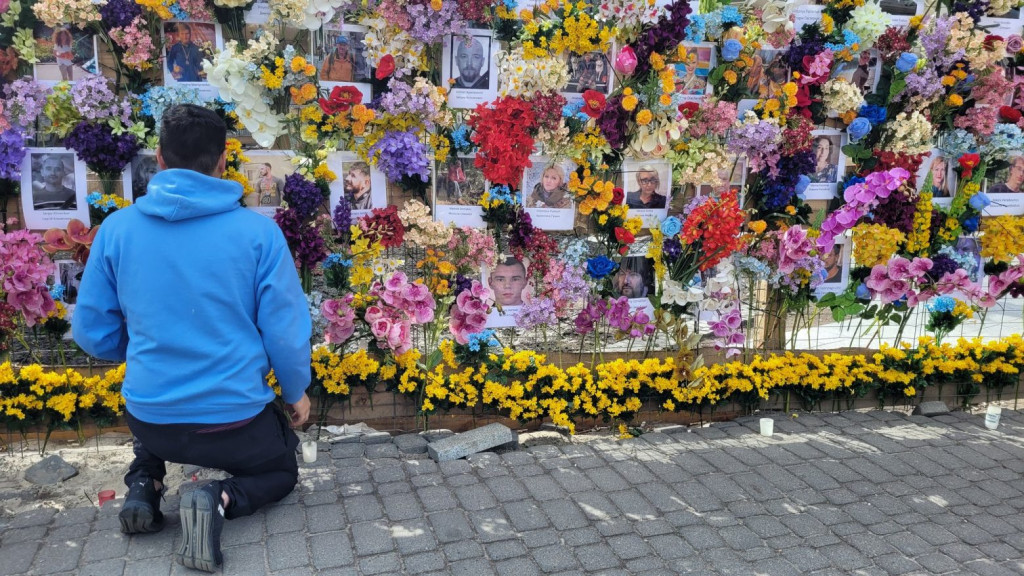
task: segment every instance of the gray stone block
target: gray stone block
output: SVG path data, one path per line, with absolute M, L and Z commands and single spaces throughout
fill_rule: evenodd
M 28 482 L 38 485 L 53 485 L 68 479 L 77 475 L 78 471 L 75 467 L 65 461 L 59 455 L 51 455 L 25 470 L 24 477 Z
M 516 433 L 506 426 L 499 423 L 492 424 L 428 444 L 428 452 L 431 458 L 438 462 L 456 460 L 478 452 L 513 442 L 519 441 Z
M 389 442 L 392 440 L 391 435 L 385 432 L 375 432 L 360 436 L 361 443 L 368 445 L 379 444 Z
M 454 436 L 455 434 L 452 430 L 446 429 L 437 429 L 435 430 L 430 430 L 419 433 L 428 443 L 434 442 Z
M 948 406 L 943 401 L 925 401 L 918 405 L 911 414 L 916 415 L 932 417 L 947 414 L 950 412 Z
M 393 441 L 395 445 L 401 453 L 408 454 L 422 454 L 427 452 L 428 440 L 419 434 L 403 434 L 395 437 Z

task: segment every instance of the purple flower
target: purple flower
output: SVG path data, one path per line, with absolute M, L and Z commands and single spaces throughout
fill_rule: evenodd
M 399 115 L 403 113 L 409 113 L 421 118 L 432 118 L 437 111 L 434 103 L 427 94 L 421 91 L 414 91 L 411 85 L 400 79 L 393 77 L 388 81 L 388 91 L 380 96 L 376 101 L 376 108 L 391 115 Z
M 91 170 L 105 179 L 116 178 L 135 157 L 141 146 L 134 134 L 127 132 L 115 136 L 110 126 L 106 124 L 92 124 L 84 120 L 73 128 L 65 140 L 65 146 L 75 151 L 79 160 L 84 161 Z
M 345 194 L 341 194 L 333 213 L 333 221 L 336 235 L 343 239 L 347 239 L 349 234 L 350 227 L 352 223 L 351 212 L 351 206 Z
M 781 157 L 778 147 L 781 136 L 781 128 L 776 124 L 765 120 L 741 125 L 733 130 L 727 143 L 727 147 L 731 153 L 748 157 L 749 166 L 752 171 L 759 172 L 766 169 L 772 178 L 779 174 L 778 163 Z
M 555 324 L 557 322 L 555 301 L 547 296 L 541 298 L 533 299 L 525 302 L 515 316 L 517 326 L 524 329 L 529 329 L 540 326 L 547 326 Z
M 600 116 L 597 120 L 598 127 L 606 139 L 613 148 L 623 148 L 627 143 L 626 134 L 627 124 L 630 118 L 631 113 L 623 109 L 621 105 L 623 98 L 620 94 L 611 98 L 607 99 L 606 105 Z
M 663 256 L 666 262 L 670 264 L 676 261 L 681 255 L 682 249 L 680 240 L 676 237 L 672 237 L 664 240 L 662 246 Z
M 410 36 L 426 44 L 433 44 L 446 35 L 461 35 L 465 30 L 466 20 L 458 12 L 458 2 L 454 0 L 447 0 L 442 3 L 440 10 L 436 11 L 431 7 L 429 2 L 416 3 L 411 2 L 406 5 L 405 9 L 412 22 L 408 32 Z
M 114 118 L 119 119 L 123 124 L 129 125 L 132 112 L 131 106 L 127 100 L 116 95 L 110 88 L 110 82 L 106 77 L 99 75 L 91 75 L 77 81 L 71 90 L 72 102 L 79 113 L 85 120 L 106 122 Z
M 391 131 L 385 132 L 383 137 L 370 148 L 370 155 L 378 158 L 377 167 L 384 172 L 390 182 L 398 182 L 404 177 L 418 176 L 423 183 L 429 180 L 430 164 L 426 147 L 415 133 L 404 131 Z
M 282 231 L 297 263 L 305 266 L 311 269 L 326 258 L 327 254 L 325 242 L 314 226 L 304 221 L 293 207 L 285 209 L 280 209 L 275 213 L 274 218 Z
M 107 0 L 107 2 L 99 6 L 99 11 L 102 18 L 102 23 L 107 30 L 126 27 L 131 24 L 136 17 L 142 15 L 142 10 L 141 6 L 132 0 Z
M 460 293 L 467 290 L 471 290 L 473 282 L 472 279 L 462 275 L 461 273 L 456 275 L 454 290 L 452 295 L 457 298 Z
M 5 179 L 15 181 L 19 180 L 21 175 L 20 171 L 22 162 L 25 155 L 25 140 L 23 135 L 18 127 L 12 126 L 11 128 L 0 133 L 0 179 Z
M 287 176 L 283 190 L 283 196 L 290 209 L 295 210 L 299 218 L 307 220 L 313 217 L 323 201 L 323 195 L 320 188 L 316 183 L 309 180 L 296 172 Z M 347 230 L 347 225 L 342 229 Z
M 36 120 L 43 111 L 50 88 L 39 83 L 27 77 L 16 80 L 8 85 L 4 91 L 5 101 L 5 112 L 10 122 L 19 125 L 30 137 L 33 133 Z

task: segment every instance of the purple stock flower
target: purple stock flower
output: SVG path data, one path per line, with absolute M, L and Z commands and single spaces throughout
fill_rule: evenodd
M 132 110 L 127 100 L 116 95 L 110 88 L 110 82 L 106 77 L 99 75 L 91 75 L 77 81 L 71 90 L 72 101 L 76 109 L 85 120 L 108 122 L 112 118 L 116 118 L 126 125 L 130 122 Z
M 31 78 L 26 77 L 16 80 L 8 85 L 4 91 L 5 101 L 5 111 L 10 122 L 23 128 L 26 134 L 31 136 L 37 118 L 43 111 L 50 88 L 39 83 Z
M 351 212 L 351 205 L 345 194 L 341 194 L 338 202 L 334 210 L 332 219 L 335 229 L 335 234 L 343 240 L 348 238 L 350 227 L 352 223 Z
M 682 249 L 680 240 L 676 237 L 672 237 L 664 240 L 662 246 L 663 256 L 666 262 L 670 264 L 676 261 L 681 255 Z
M 552 325 L 557 322 L 556 309 L 556 304 L 554 300 L 548 297 L 542 297 L 525 302 L 515 316 L 517 326 L 524 329 L 530 329 L 535 327 Z
M 933 264 L 932 267 L 928 272 L 929 277 L 936 281 L 942 278 L 947 273 L 952 274 L 959 268 L 959 264 L 954 259 L 947 255 L 943 254 L 937 254 L 931 258 Z
M 102 23 L 107 30 L 126 27 L 131 24 L 136 17 L 142 15 L 142 7 L 133 0 L 107 0 L 107 2 L 99 6 L 99 11 L 102 18 Z
M 597 125 L 605 138 L 613 148 L 622 148 L 627 144 L 626 133 L 627 123 L 630 117 L 630 113 L 622 108 L 622 102 L 623 98 L 620 94 L 611 98 L 607 99 L 606 105 L 597 121 Z
M 399 115 L 403 113 L 409 113 L 422 118 L 431 118 L 436 114 L 437 110 L 432 100 L 425 93 L 413 91 L 410 85 L 401 79 L 393 77 L 388 82 L 389 91 L 381 95 L 375 102 L 376 107 L 382 111 L 392 115 Z
M 778 163 L 781 157 L 778 147 L 781 135 L 781 129 L 777 124 L 765 121 L 744 124 L 734 129 L 731 134 L 727 143 L 728 150 L 733 154 L 747 156 L 750 169 L 757 172 L 767 170 L 771 178 L 779 174 Z
M 304 221 L 294 208 L 290 207 L 286 209 L 280 209 L 275 213 L 274 218 L 282 231 L 297 263 L 312 268 L 325 259 L 327 255 L 325 242 L 315 227 Z
M 426 44 L 433 44 L 446 35 L 461 35 L 465 30 L 466 20 L 458 13 L 458 3 L 454 0 L 447 0 L 442 3 L 440 10 L 436 11 L 431 7 L 429 2 L 417 3 L 409 2 L 404 9 L 413 23 L 408 31 L 410 36 Z
M 140 144 L 134 134 L 126 132 L 116 136 L 108 124 L 92 124 L 84 120 L 73 128 L 65 140 L 65 146 L 75 151 L 79 160 L 84 161 L 92 171 L 104 178 L 113 178 L 120 174 L 135 157 L 140 149 Z
M 26 152 L 24 136 L 18 127 L 12 126 L 11 128 L 0 133 L 0 178 L 10 180 L 17 181 L 21 175 L 20 168 Z
M 686 29 L 689 24 L 688 16 L 691 10 L 688 2 L 677 1 L 670 4 L 655 24 L 642 32 L 633 47 L 638 61 L 637 66 L 633 73 L 639 76 L 646 74 L 651 68 L 649 57 L 653 52 L 664 53 L 674 48 L 686 38 Z
M 290 209 L 295 210 L 299 218 L 304 219 L 312 218 L 323 201 L 323 195 L 318 185 L 297 173 L 287 175 L 283 191 L 283 196 Z M 343 227 L 347 230 L 348 226 Z
M 371 147 L 370 154 L 378 157 L 377 167 L 384 172 L 389 181 L 396 182 L 407 176 L 418 176 L 422 182 L 428 182 L 430 169 L 427 148 L 417 136 L 411 132 L 405 131 L 387 131 L 382 138 Z
M 473 281 L 472 279 L 461 274 L 456 275 L 454 290 L 452 295 L 457 298 L 460 293 L 467 290 L 471 290 Z

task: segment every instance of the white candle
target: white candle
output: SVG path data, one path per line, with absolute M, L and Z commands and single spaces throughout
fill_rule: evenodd
M 317 459 L 317 452 L 318 448 L 317 441 L 306 441 L 302 443 L 302 453 L 304 462 L 309 463 L 315 462 Z

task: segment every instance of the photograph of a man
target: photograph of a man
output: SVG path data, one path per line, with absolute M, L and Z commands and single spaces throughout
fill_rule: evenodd
M 632 256 L 624 259 L 619 271 L 613 278 L 613 288 L 616 295 L 632 299 L 637 298 L 645 298 L 653 289 L 653 272 L 650 261 L 644 256 Z
M 369 164 L 363 162 L 343 163 L 344 180 L 344 192 L 352 210 L 368 210 L 372 209 L 371 192 L 372 187 Z
M 489 68 L 490 38 L 473 36 L 468 38 L 452 36 L 452 52 L 455 56 L 452 69 L 453 89 L 462 89 L 485 90 L 489 89 Z
M 156 160 L 155 155 L 147 154 L 139 154 L 131 161 L 131 178 L 133 202 L 144 196 L 147 192 L 148 184 L 150 180 L 159 170 Z
M 166 52 L 166 70 L 176 82 L 206 82 L 205 74 L 202 69 L 202 63 L 204 59 L 211 58 L 212 54 L 202 46 L 204 40 L 212 45 L 215 34 L 214 24 L 200 23 L 169 22 L 164 24 L 164 31 L 168 42 Z M 173 36 L 174 42 L 170 43 Z
M 812 183 L 833 183 L 837 182 L 838 167 L 838 136 L 819 135 L 814 140 L 812 146 L 812 150 L 814 154 L 815 165 L 813 174 L 808 175 Z
M 75 174 L 73 153 L 50 153 L 38 155 L 38 161 L 32 162 L 33 202 L 33 209 L 38 210 L 76 210 L 77 206 Z
M 1010 166 L 1004 182 L 997 183 L 988 189 L 988 193 L 995 194 L 1016 193 L 1020 193 L 1024 184 L 1024 156 L 1016 156 L 1010 159 Z
M 632 209 L 665 209 L 667 196 L 659 191 L 662 185 L 658 171 L 651 165 L 643 165 L 637 170 L 635 177 L 639 189 L 628 193 L 626 199 L 627 206 Z
M 321 67 L 320 76 L 322 81 L 353 82 L 355 77 L 354 73 L 355 61 L 352 51 L 351 40 L 347 35 L 342 34 L 337 36 L 333 50 L 325 59 Z
M 489 287 L 494 291 L 496 303 L 501 307 L 520 306 L 524 303 L 523 293 L 528 281 L 526 267 L 522 261 L 510 256 L 500 262 L 488 278 Z
M 259 177 L 256 182 L 256 190 L 258 197 L 258 206 L 263 207 L 275 207 L 280 205 L 284 181 L 273 174 L 273 166 L 269 163 L 263 163 L 260 167 Z

